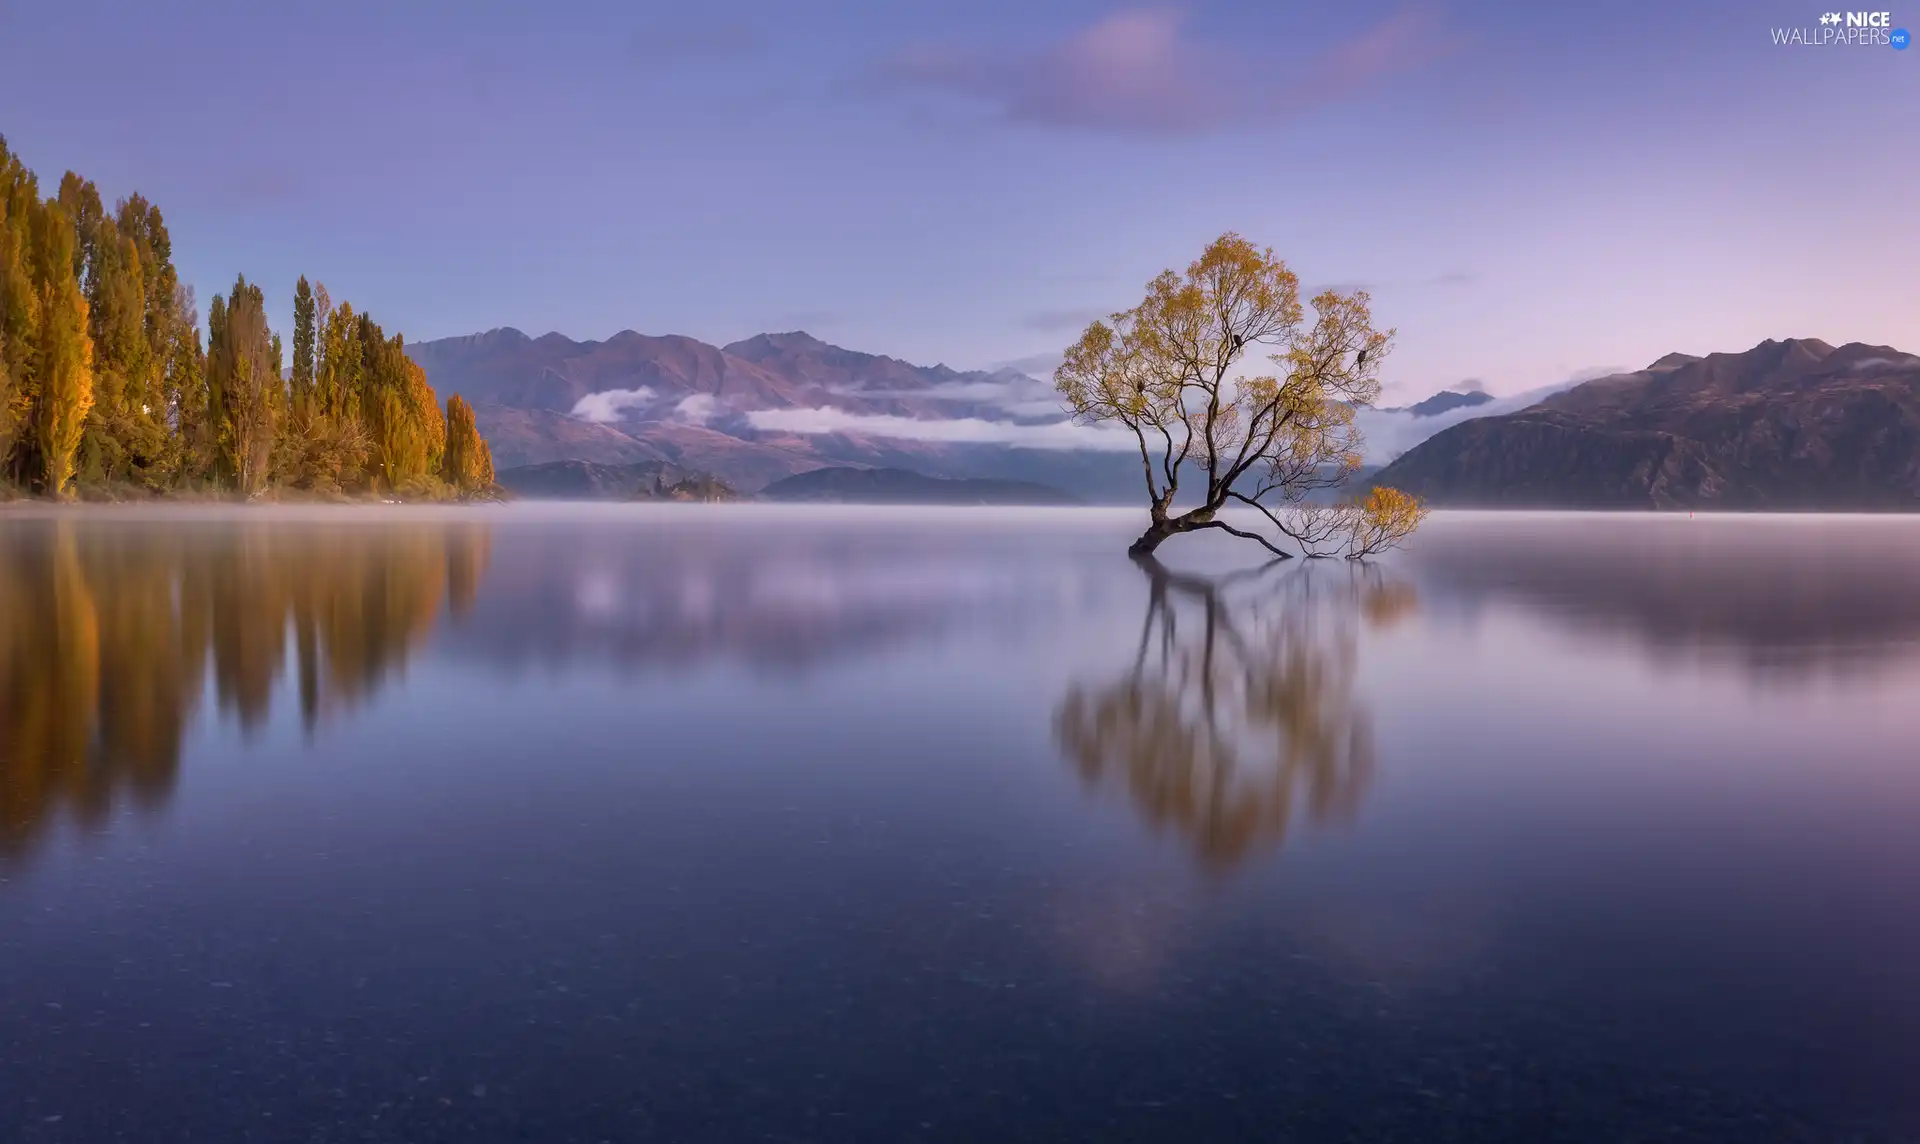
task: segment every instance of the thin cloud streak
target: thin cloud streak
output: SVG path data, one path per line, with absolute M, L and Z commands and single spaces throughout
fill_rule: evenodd
M 1410 69 L 1451 46 L 1430 9 L 1415 3 L 1297 69 L 1276 68 L 1273 62 L 1224 44 L 1189 35 L 1184 12 L 1163 6 L 1115 11 L 1038 53 L 919 44 L 896 53 L 876 67 L 868 86 L 884 93 L 945 95 L 977 104 L 1002 121 L 1051 127 L 1168 135 L 1198 134 L 1252 119 L 1291 115 L 1351 95 L 1399 71 Z M 1289 81 L 1275 76 L 1288 71 L 1299 78 Z

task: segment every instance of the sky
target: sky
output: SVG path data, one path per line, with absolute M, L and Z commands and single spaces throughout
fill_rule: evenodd
M 1775 45 L 1774 28 L 1818 28 L 1823 8 L 1796 0 L 1199 2 L 1168 5 L 1027 0 L 706 0 L 701 4 L 363 0 L 130 4 L 83 0 L 0 0 L 0 131 L 50 188 L 66 168 L 93 178 L 109 200 L 139 189 L 166 212 L 180 270 L 204 301 L 242 272 L 264 285 L 279 329 L 290 326 L 292 282 L 303 272 L 415 341 L 506 326 L 599 339 L 626 328 L 727 342 L 765 330 L 801 329 L 855 349 L 971 369 L 1012 362 L 1042 372 L 1091 317 L 1135 304 L 1155 272 L 1184 265 L 1223 230 L 1272 246 L 1310 286 L 1365 286 L 1398 342 L 1385 371 L 1390 399 L 1472 382 L 1504 395 L 1665 355 L 1745 349 L 1769 336 L 1883 343 L 1920 352 L 1920 49 Z M 1920 5 L 1890 21 L 1920 29 Z

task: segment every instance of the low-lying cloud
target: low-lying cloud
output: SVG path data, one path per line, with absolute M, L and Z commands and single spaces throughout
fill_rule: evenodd
M 1901 355 L 1897 357 L 1878 356 L 1861 359 L 1852 363 L 1848 368 L 1854 371 L 1859 371 L 1886 366 L 1904 366 L 1920 363 L 1920 357 L 1913 355 Z
M 872 399 L 896 399 L 992 405 L 1014 418 L 1052 420 L 1065 414 L 1060 397 L 1051 383 L 1019 371 L 1003 370 L 992 376 L 974 380 L 948 382 L 922 389 L 876 389 L 854 386 L 836 388 L 831 391 L 846 397 Z
M 1476 405 L 1427 416 L 1416 416 L 1404 409 L 1388 410 L 1364 407 L 1356 412 L 1356 425 L 1363 437 L 1363 453 L 1366 464 L 1384 465 L 1443 430 L 1466 421 L 1515 413 L 1587 381 L 1624 372 L 1618 368 L 1609 367 L 1582 371 L 1569 379 Z M 1479 382 L 1469 382 L 1452 388 L 1458 390 L 1479 388 Z
M 930 419 L 878 414 L 857 414 L 829 407 L 803 409 L 765 410 L 746 413 L 747 422 L 756 430 L 805 434 L 840 434 L 963 444 L 1000 444 L 1037 449 L 1123 451 L 1138 449 L 1134 436 L 1123 430 L 1058 421 L 1042 424 L 1022 424 L 977 418 Z
M 626 419 L 625 412 L 631 408 L 649 406 L 659 399 L 657 392 L 651 388 L 642 386 L 632 389 L 599 391 L 582 397 L 571 410 L 571 416 L 583 420 L 602 424 L 615 423 Z
M 692 425 L 705 426 L 714 416 L 717 411 L 717 401 L 713 394 L 707 393 L 697 393 L 683 398 L 675 407 L 673 414 L 675 419 Z
M 743 425 L 755 431 L 811 435 L 844 434 L 865 437 L 960 444 L 992 444 L 1044 450 L 1132 452 L 1138 447 L 1132 433 L 1116 425 L 1083 426 L 1063 417 L 1059 398 L 1044 381 L 1011 374 L 908 391 L 849 389 L 847 396 L 880 397 L 893 396 L 977 403 L 993 407 L 988 416 L 924 417 L 859 412 L 828 406 L 735 412 L 726 408 L 710 393 L 687 394 L 663 412 L 661 395 L 649 387 L 602 391 L 582 397 L 573 408 L 573 417 L 602 424 L 634 421 L 634 410 L 648 410 L 650 418 L 708 427 L 724 414 L 724 429 L 732 433 Z M 1481 404 L 1421 417 L 1402 409 L 1361 408 L 1356 415 L 1366 464 L 1386 464 L 1439 432 L 1465 421 L 1514 413 L 1589 380 L 1626 371 L 1611 367 L 1582 371 L 1566 380 Z M 1483 384 L 1474 378 L 1452 387 L 1457 390 L 1479 390 Z M 1891 359 L 1874 359 L 1856 364 L 1861 367 Z

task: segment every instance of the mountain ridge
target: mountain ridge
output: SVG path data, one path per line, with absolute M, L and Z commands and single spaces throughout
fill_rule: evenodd
M 923 366 L 833 345 L 803 331 L 765 332 L 718 347 L 683 335 L 645 335 L 626 329 L 602 340 L 579 341 L 554 332 L 532 337 L 511 326 L 410 344 L 407 349 L 438 389 L 467 397 L 502 469 L 571 458 L 612 464 L 661 459 L 712 472 L 749 492 L 807 469 L 835 466 L 903 468 L 944 477 L 1040 477 L 1044 483 L 1067 483 L 1081 497 L 1115 500 L 1131 484 L 1124 459 L 1078 451 L 1021 448 L 1006 443 L 895 436 L 868 430 L 861 418 L 876 419 L 883 430 L 905 419 L 940 422 L 969 418 L 1005 426 L 1009 432 L 1047 418 L 1012 405 L 1012 399 L 1031 400 L 1046 384 L 1016 371 Z M 822 424 L 819 433 L 766 427 L 754 415 L 770 411 L 798 414 L 800 425 Z
M 1590 380 L 1513 413 L 1463 421 L 1416 445 L 1376 475 L 1376 483 L 1400 488 L 1443 506 L 1773 510 L 1920 509 L 1920 358 L 1888 346 L 1771 338 L 1739 353 L 1668 354 L 1643 369 Z
M 438 390 L 467 396 L 502 469 L 569 459 L 610 465 L 661 462 L 710 473 L 749 493 L 816 468 L 901 469 L 933 477 L 1026 480 L 1096 504 L 1139 501 L 1138 459 L 1121 452 L 1021 445 L 1022 427 L 1063 421 L 1043 382 L 1011 370 L 958 370 L 838 347 L 802 330 L 763 332 L 718 347 L 683 335 L 645 335 L 626 329 L 598 342 L 500 328 L 408 346 Z M 1529 405 L 1472 391 L 1443 390 L 1410 405 L 1369 411 L 1398 457 L 1373 477 L 1443 505 L 1628 508 L 1908 508 L 1920 497 L 1920 399 L 1915 396 L 1920 359 L 1887 346 L 1788 337 L 1734 353 L 1669 353 L 1646 365 L 1549 392 Z M 913 424 L 971 421 L 979 439 L 915 430 Z

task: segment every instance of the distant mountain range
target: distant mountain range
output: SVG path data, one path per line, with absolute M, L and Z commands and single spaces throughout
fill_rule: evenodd
M 973 478 L 937 478 L 901 469 L 824 468 L 778 480 L 761 491 L 760 499 L 789 502 L 878 504 L 1007 505 L 1066 505 L 1083 503 L 1060 490 L 1026 481 Z
M 1438 505 L 1633 509 L 1820 510 L 1920 509 L 1920 357 L 1887 347 L 1853 343 L 1836 348 L 1814 338 L 1764 342 L 1743 353 L 1669 354 L 1644 369 L 1585 382 L 1517 412 L 1463 421 L 1416 445 L 1375 476 L 1377 483 L 1411 491 Z
M 555 333 L 533 338 L 512 329 L 413 344 L 408 349 L 440 393 L 460 393 L 475 405 L 480 426 L 501 469 L 563 459 L 618 464 L 654 461 L 713 473 L 746 492 L 787 476 L 827 466 L 900 467 L 945 477 L 1060 478 L 1056 483 L 1112 492 L 1129 471 L 1123 458 L 1074 450 L 1019 448 L 990 439 L 1065 420 L 1046 383 L 1012 370 L 961 371 L 846 350 L 801 332 L 762 334 L 720 348 L 683 336 L 654 337 L 626 331 L 604 341 L 575 341 Z M 918 438 L 875 431 L 957 424 L 979 439 L 937 439 L 938 428 Z
M 653 464 L 710 474 L 748 495 L 792 475 L 823 468 L 896 469 L 938 478 L 1026 482 L 1087 503 L 1136 504 L 1143 494 L 1138 458 L 1130 449 L 1081 447 L 1049 382 L 1011 369 L 964 371 L 843 349 L 801 332 L 761 334 L 720 347 L 682 336 L 646 336 L 628 330 L 603 341 L 578 341 L 553 333 L 534 338 L 511 328 L 413 344 L 407 348 L 441 393 L 459 393 L 472 403 L 501 473 L 559 460 L 610 466 Z M 1437 412 L 1484 400 L 1479 394 L 1441 393 L 1407 409 L 1377 411 L 1413 426 Z M 1395 440 L 1432 432 L 1414 429 Z
M 1072 428 L 1047 382 L 1010 369 L 963 371 L 848 350 L 799 332 L 762 334 L 720 347 L 682 336 L 649 336 L 627 331 L 600 342 L 500 330 L 408 346 L 440 393 L 460 393 L 473 403 L 500 472 L 562 460 L 610 467 L 658 465 L 685 474 L 707 474 L 748 496 L 793 476 L 821 469 L 896 470 L 931 478 L 1024 482 L 1085 502 L 1135 504 L 1142 498 L 1138 456 Z M 1739 354 L 1669 355 L 1646 368 L 1515 398 L 1448 389 L 1410 405 L 1361 411 L 1373 465 L 1392 459 L 1374 478 L 1446 505 L 1642 508 L 1920 508 L 1920 358 L 1886 347 L 1773 340 Z M 837 495 L 849 477 L 821 478 L 821 495 Z

